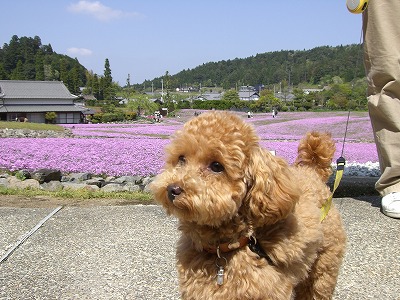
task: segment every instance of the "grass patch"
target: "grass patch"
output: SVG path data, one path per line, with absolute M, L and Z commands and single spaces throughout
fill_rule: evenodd
M 28 197 L 44 196 L 56 198 L 87 199 L 116 199 L 135 200 L 141 202 L 150 202 L 154 200 L 151 194 L 142 192 L 115 192 L 93 191 L 88 190 L 84 189 L 75 190 L 69 189 L 65 189 L 58 191 L 48 191 L 37 189 L 28 189 L 6 188 L 0 185 L 0 195 L 18 195 Z
M 22 129 L 37 130 L 41 130 L 43 131 L 48 130 L 58 131 L 62 131 L 66 130 L 62 126 L 53 124 L 33 123 L 27 122 L 16 122 L 0 121 L 0 129 L 6 129 L 4 128 L 13 129 Z

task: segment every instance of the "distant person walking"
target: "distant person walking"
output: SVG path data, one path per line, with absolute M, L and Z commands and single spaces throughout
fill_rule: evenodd
M 272 116 L 274 119 L 277 115 L 277 111 L 274 107 L 272 110 Z
M 389 217 L 400 218 L 400 24 L 399 20 L 400 12 L 400 0 L 370 0 L 367 8 L 363 13 L 364 57 L 364 61 L 368 84 L 368 108 L 380 163 L 381 175 L 375 187 L 382 197 L 382 212 Z

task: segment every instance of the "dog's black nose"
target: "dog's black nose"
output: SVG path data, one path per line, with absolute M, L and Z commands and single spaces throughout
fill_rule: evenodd
M 180 195 L 182 192 L 183 191 L 181 187 L 175 184 L 171 184 L 167 186 L 168 196 L 169 200 L 172 201 L 176 198 L 176 196 Z

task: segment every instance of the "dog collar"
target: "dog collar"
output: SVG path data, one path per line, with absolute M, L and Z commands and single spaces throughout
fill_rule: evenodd
M 255 253 L 261 258 L 265 258 L 270 265 L 274 265 L 274 263 L 268 254 L 264 250 L 258 242 L 254 236 L 248 237 L 242 235 L 237 242 L 231 243 L 224 243 L 217 246 L 203 246 L 203 250 L 209 253 L 216 254 L 219 256 L 220 253 L 225 253 L 233 251 L 239 249 L 243 247 L 248 246 L 251 251 Z
M 241 248 L 245 246 L 249 243 L 249 237 L 245 236 L 241 236 L 236 242 L 224 243 L 220 244 L 217 246 L 212 246 L 208 245 L 203 247 L 204 251 L 211 253 L 225 253 L 233 251 Z
M 226 258 L 220 254 L 225 253 L 233 251 L 243 247 L 248 246 L 250 250 L 257 254 L 261 258 L 265 258 L 270 265 L 273 265 L 273 262 L 269 256 L 265 252 L 257 242 L 256 238 L 252 236 L 250 238 L 242 235 L 237 242 L 231 243 L 227 243 L 219 244 L 217 247 L 213 246 L 207 246 L 203 247 L 204 251 L 209 252 L 207 253 L 217 254 L 216 263 L 218 270 L 216 276 L 218 285 L 224 285 L 224 276 L 225 268 L 228 262 Z

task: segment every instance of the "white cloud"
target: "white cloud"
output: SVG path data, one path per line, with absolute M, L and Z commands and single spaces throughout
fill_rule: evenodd
M 67 49 L 67 53 L 70 55 L 81 56 L 88 56 L 92 55 L 93 52 L 91 50 L 84 48 L 80 48 L 72 47 Z
M 104 5 L 98 1 L 83 1 L 85 0 L 69 5 L 68 10 L 74 13 L 80 13 L 89 15 L 101 21 L 109 21 L 115 19 L 119 19 L 125 17 L 138 16 L 138 13 L 128 12 L 124 12 L 120 10 L 113 9 Z

